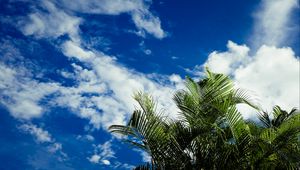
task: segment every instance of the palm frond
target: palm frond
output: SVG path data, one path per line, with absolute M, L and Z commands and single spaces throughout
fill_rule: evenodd
M 141 92 L 136 93 L 134 97 L 139 106 L 133 113 L 127 125 L 111 125 L 108 131 L 125 136 L 121 139 L 134 147 L 140 148 L 151 155 L 151 163 L 136 167 L 137 170 L 176 169 L 289 169 L 294 169 L 300 166 L 300 117 L 299 110 L 293 109 L 289 112 L 282 110 L 279 106 L 275 106 L 271 113 L 264 112 L 261 108 L 252 101 L 250 95 L 245 91 L 241 89 L 235 89 L 233 83 L 229 77 L 225 75 L 212 73 L 209 69 L 206 69 L 206 77 L 197 82 L 188 77 L 186 79 L 186 89 L 177 91 L 173 99 L 180 111 L 179 116 L 177 120 L 168 119 L 162 112 L 157 112 L 156 105 L 151 96 Z M 244 120 L 236 105 L 241 103 L 245 104 L 257 110 L 260 122 L 258 123 Z

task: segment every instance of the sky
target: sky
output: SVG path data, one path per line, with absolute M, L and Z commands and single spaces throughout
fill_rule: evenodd
M 55 169 L 59 170 L 130 169 L 139 164 L 149 161 L 149 155 L 122 143 L 117 137 L 109 133 L 107 129 L 112 124 L 125 124 L 134 109 L 138 107 L 132 97 L 134 92 L 141 91 L 151 94 L 157 103 L 158 109 L 162 109 L 166 115 L 175 118 L 178 111 L 172 100 L 173 92 L 184 88 L 184 80 L 187 75 L 199 81 L 204 75 L 204 68 L 209 67 L 213 72 L 226 74 L 230 76 L 237 87 L 248 91 L 253 101 L 260 104 L 261 109 L 270 112 L 273 106 L 278 105 L 290 111 L 293 107 L 299 108 L 300 98 L 300 68 L 299 57 L 300 51 L 299 0 L 253 0 L 249 1 L 231 0 L 224 1 L 208 0 L 199 1 L 195 0 L 182 1 L 166 0 L 44 0 L 33 1 L 27 0 L 1 0 L 0 7 L 0 155 L 1 169 L 14 170 L 49 170 Z M 245 119 L 255 119 L 256 113 L 247 107 L 238 106 Z

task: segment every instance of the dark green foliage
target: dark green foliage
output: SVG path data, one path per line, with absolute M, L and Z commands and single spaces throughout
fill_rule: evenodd
M 271 118 L 268 113 L 262 111 L 249 100 L 250 99 L 246 92 L 240 89 L 235 89 L 232 82 L 229 77 L 222 74 L 215 74 L 207 70 L 207 77 L 197 83 L 188 77 L 186 81 L 186 90 L 178 91 L 173 98 L 180 111 L 178 119 L 174 120 L 169 119 L 163 116 L 163 113 L 157 113 L 155 109 L 155 104 L 150 96 L 142 93 L 138 93 L 134 96 L 141 108 L 134 111 L 132 116 L 127 125 L 114 125 L 109 128 L 111 132 L 120 134 L 125 136 L 124 141 L 147 152 L 152 158 L 151 162 L 134 168 L 137 170 L 190 169 L 264 169 L 297 169 L 300 165 L 300 146 L 299 142 L 300 128 L 300 115 L 298 110 L 294 109 L 289 113 L 283 110 L 279 106 L 275 106 Z M 257 110 L 259 114 L 260 122 L 246 122 L 236 107 L 237 104 L 245 104 Z

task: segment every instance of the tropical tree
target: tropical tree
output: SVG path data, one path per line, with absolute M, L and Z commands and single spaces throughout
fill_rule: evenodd
M 134 98 L 140 104 L 140 109 L 135 110 L 127 125 L 113 125 L 108 129 L 112 132 L 124 135 L 123 141 L 141 149 L 148 153 L 152 158 L 151 162 L 137 167 L 136 169 L 246 169 L 269 168 L 275 167 L 280 168 L 296 168 L 299 164 L 299 119 L 299 115 L 295 109 L 288 113 L 282 110 L 277 105 L 273 112 L 274 118 L 267 117 L 267 113 L 262 111 L 249 100 L 249 97 L 246 92 L 240 89 L 235 89 L 233 83 L 227 75 L 211 73 L 207 68 L 206 77 L 198 82 L 196 82 L 189 78 L 186 79 L 186 89 L 176 92 L 173 99 L 180 111 L 176 120 L 166 117 L 163 112 L 157 112 L 156 105 L 153 101 L 152 97 L 143 93 L 137 93 Z M 246 104 L 256 109 L 260 116 L 261 123 L 244 121 L 241 114 L 236 107 L 237 104 Z
M 299 110 L 293 109 L 289 112 L 282 110 L 279 106 L 275 106 L 270 114 L 263 112 L 259 113 L 260 122 L 255 124 L 257 126 L 252 126 L 253 142 L 256 148 L 251 161 L 253 167 L 257 169 L 295 169 L 300 167 L 300 117 Z M 271 119 L 270 115 L 273 117 Z

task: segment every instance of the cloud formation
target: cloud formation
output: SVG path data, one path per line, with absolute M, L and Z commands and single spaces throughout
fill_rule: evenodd
M 54 139 L 50 133 L 42 128 L 30 123 L 26 123 L 19 126 L 18 125 L 18 129 L 25 133 L 29 134 L 33 136 L 36 142 L 40 143 L 44 143 L 47 144 L 47 151 L 50 153 L 58 153 L 59 155 L 59 157 L 57 157 L 61 160 L 65 160 L 68 157 L 67 154 L 62 151 L 62 144 L 58 142 Z
M 46 12 L 40 11 L 42 10 L 37 10 L 29 15 L 27 19 L 20 21 L 21 31 L 22 31 L 24 35 L 33 35 L 38 38 L 56 38 L 63 35 L 67 34 L 72 38 L 74 39 L 78 37 L 78 32 L 79 26 L 81 22 L 81 19 L 75 16 L 72 16 L 61 10 L 57 8 L 54 4 L 49 1 L 45 0 L 46 1 L 41 1 L 40 5 Z
M 53 141 L 51 137 L 51 136 L 48 131 L 43 130 L 42 128 L 38 128 L 36 125 L 30 124 L 24 124 L 19 127 L 19 129 L 21 129 L 23 131 L 32 135 L 35 136 L 35 137 L 37 141 L 42 143 L 47 142 L 51 142 Z
M 109 165 L 111 164 L 109 160 L 110 158 L 114 158 L 115 153 L 111 148 L 111 141 L 108 141 L 101 145 L 101 144 L 94 146 L 94 154 L 89 158 L 87 159 L 92 163 L 96 163 L 94 164 L 100 163 L 105 165 Z
M 273 1 L 263 0 L 258 11 L 256 11 L 255 16 L 254 34 L 251 38 L 251 46 L 243 45 L 239 45 L 231 41 L 228 41 L 227 50 L 222 52 L 215 51 L 209 54 L 207 61 L 202 65 L 197 65 L 193 71 L 195 75 L 201 76 L 204 65 L 207 66 L 214 72 L 222 73 L 230 75 L 233 79 L 237 87 L 250 91 L 250 94 L 256 98 L 256 102 L 260 103 L 263 110 L 271 111 L 273 106 L 278 105 L 285 109 L 289 110 L 295 107 L 299 108 L 300 98 L 299 94 L 300 78 L 299 56 L 296 56 L 292 49 L 288 47 L 281 47 L 285 42 L 286 38 L 291 34 L 291 31 L 298 31 L 288 28 L 294 23 L 290 16 L 294 9 L 298 7 L 298 2 L 295 0 L 277 0 Z M 244 113 L 244 118 L 254 118 L 255 114 L 252 109 L 240 106 L 240 110 Z
M 243 45 L 238 45 L 231 41 L 228 41 L 227 47 L 229 51 L 223 52 L 219 52 L 215 51 L 209 54 L 208 58 L 205 65 L 212 69 L 214 71 L 219 73 L 230 74 L 242 64 L 242 62 L 246 62 L 249 50 L 250 50 L 247 46 Z
M 54 93 L 58 90 L 59 86 L 57 83 L 48 82 L 48 83 L 38 81 L 32 78 L 30 71 L 25 68 L 21 66 L 16 66 L 12 67 L 7 65 L 3 63 L 0 63 L 0 94 L 2 99 L 0 102 L 7 107 L 10 112 L 15 118 L 28 119 L 40 117 L 43 113 L 47 111 L 47 108 L 40 105 L 39 102 L 49 95 Z
M 70 39 L 62 42 L 59 48 L 64 55 L 76 63 L 71 63 L 74 72 L 61 71 L 61 75 L 67 79 L 75 81 L 77 84 L 71 87 L 66 87 L 57 82 L 41 82 L 28 73 L 31 69 L 17 66 L 11 67 L 3 63 L 0 66 L 0 80 L 3 85 L 1 95 L 5 96 L 5 100 L 1 101 L 9 110 L 14 117 L 22 119 L 28 119 L 40 117 L 49 109 L 56 106 L 68 108 L 82 118 L 88 119 L 92 125 L 96 128 L 104 127 L 105 129 L 110 125 L 124 123 L 134 108 L 135 101 L 132 98 L 132 94 L 137 91 L 144 91 L 153 94 L 155 100 L 157 98 L 159 103 L 158 108 L 167 108 L 165 113 L 174 115 L 178 112 L 174 103 L 170 100 L 174 91 L 183 86 L 183 80 L 177 75 L 173 75 L 169 76 L 152 74 L 151 75 L 143 74 L 127 68 L 118 63 L 114 56 L 110 56 L 100 51 L 85 48 L 85 44 L 81 41 L 79 24 L 84 20 L 68 13 L 59 8 L 61 4 L 54 3 L 50 1 L 42 1 L 41 6 L 46 12 L 38 10 L 28 16 L 21 28 L 22 32 L 26 35 L 31 35 L 37 38 L 57 38 L 62 35 L 68 35 Z M 97 2 L 98 6 L 90 4 L 97 3 L 93 1 L 80 1 L 79 4 L 86 4 L 81 6 L 77 6 L 67 5 L 69 1 L 62 4 L 63 8 L 68 8 L 77 12 L 88 12 L 90 8 L 93 8 L 92 13 L 117 15 L 124 12 L 132 14 L 138 11 L 139 15 L 147 15 L 147 17 L 142 17 L 141 20 L 148 20 L 154 16 L 148 11 L 148 5 L 141 1 L 123 1 L 117 4 L 113 1 L 103 1 L 103 3 Z M 52 96 L 43 104 L 40 103 L 50 95 Z M 146 28 L 144 29 L 151 33 L 150 29 Z M 155 28 L 160 28 L 160 25 L 156 25 Z M 144 27 L 143 24 L 138 27 Z
M 288 36 L 298 30 L 298 23 L 293 23 L 291 19 L 291 15 L 294 9 L 299 8 L 299 1 L 295 0 L 275 0 L 271 1 L 267 0 L 262 0 L 259 8 L 254 15 L 255 19 L 254 34 L 250 36 L 251 45 L 256 49 L 262 45 L 266 45 L 275 46 L 279 47 L 286 44 L 285 40 L 290 37 Z
M 37 118 L 41 116 L 51 108 L 56 106 L 65 107 L 70 109 L 79 116 L 89 120 L 92 125 L 97 128 L 101 126 L 105 128 L 112 124 L 117 124 L 124 123 L 126 119 L 131 113 L 134 108 L 135 103 L 132 98 L 132 94 L 138 90 L 147 92 L 153 94 L 155 99 L 159 99 L 160 104 L 158 108 L 168 108 L 165 112 L 174 114 L 175 106 L 171 101 L 173 92 L 183 86 L 183 81 L 178 75 L 164 76 L 146 75 L 127 68 L 117 63 L 116 59 L 103 53 L 84 49 L 77 44 L 71 41 L 67 41 L 62 46 L 63 53 L 68 57 L 76 59 L 87 67 L 72 63 L 74 71 L 70 73 L 62 72 L 62 75 L 77 82 L 75 86 L 69 87 L 65 87 L 56 82 L 41 82 L 33 77 L 31 72 L 27 68 L 20 66 L 11 67 L 3 63 L 0 64 L 0 69 L 1 95 L 3 99 L 1 103 L 7 107 L 10 112 L 15 118 L 24 119 L 28 119 Z M 41 102 L 51 95 L 47 100 L 42 106 Z M 160 84 L 158 80 L 163 80 Z
M 299 107 L 300 100 L 299 97 L 300 92 L 299 89 L 299 75 L 300 71 L 299 64 L 299 57 L 295 55 L 291 48 L 277 48 L 273 46 L 268 46 L 264 45 L 258 49 L 258 51 L 252 56 L 248 55 L 249 48 L 244 45 L 238 45 L 229 41 L 227 46 L 229 51 L 221 52 L 216 52 L 211 53 L 205 65 L 209 67 L 213 71 L 221 73 L 225 73 L 231 75 L 237 86 L 244 89 L 250 90 L 250 93 L 259 99 L 259 103 L 261 103 L 264 110 L 270 111 L 275 104 L 281 106 L 285 109 L 290 109 L 294 107 Z M 249 112 L 243 116 L 250 117 Z
M 62 40 L 54 46 L 68 59 L 72 68 L 70 72 L 64 71 L 59 72 L 66 80 L 75 81 L 74 86 L 65 86 L 52 80 L 46 81 L 40 81 L 30 67 L 19 65 L 10 65 L 0 62 L 0 90 L 1 104 L 5 105 L 14 118 L 25 120 L 41 117 L 53 107 L 63 107 L 69 109 L 80 118 L 87 119 L 94 128 L 106 128 L 113 124 L 124 124 L 134 108 L 135 103 L 132 98 L 132 94 L 138 90 L 150 93 L 158 103 L 158 109 L 166 108 L 165 112 L 174 118 L 178 110 L 171 99 L 175 90 L 183 89 L 183 80 L 177 74 L 169 75 L 144 74 L 128 68 L 118 62 L 115 57 L 90 47 L 82 41 L 80 26 L 85 20 L 79 17 L 82 13 L 96 15 L 113 15 L 128 14 L 137 29 L 136 33 L 142 37 L 147 33 L 159 39 L 164 38 L 167 34 L 162 28 L 160 19 L 150 11 L 151 1 L 129 0 L 78 0 L 48 1 L 40 1 L 40 3 L 27 18 L 19 22 L 20 29 L 24 35 L 40 39 L 56 39 L 67 34 L 66 40 Z M 289 17 L 292 11 L 297 5 L 297 0 L 285 0 L 269 1 L 265 0 L 256 16 L 255 34 L 252 38 L 253 42 L 250 47 L 246 45 L 239 45 L 233 42 L 229 41 L 227 45 L 228 50 L 223 52 L 215 51 L 209 55 L 206 64 L 214 71 L 231 75 L 238 86 L 255 92 L 259 97 L 264 109 L 270 110 L 273 105 L 278 104 L 286 110 L 299 105 L 299 57 L 295 55 L 292 49 L 287 47 L 280 47 L 283 43 L 291 29 L 285 25 L 290 25 Z M 49 143 L 48 151 L 52 153 L 62 150 L 62 145 L 54 140 L 48 131 L 31 124 L 25 124 L 19 127 L 25 132 L 34 136 L 38 142 Z M 94 154 L 87 158 L 92 163 L 122 167 L 116 163 L 112 163 L 110 159 L 114 157 L 114 152 L 109 141 L 101 145 L 95 145 Z M 194 67 L 197 74 L 201 73 L 203 65 Z M 149 161 L 148 155 L 142 152 L 144 161 Z M 251 117 L 249 110 L 245 110 L 245 117 Z M 86 140 L 94 141 L 93 136 L 86 136 Z M 151 54 L 151 50 L 144 48 L 145 54 Z M 132 166 L 124 164 L 124 167 L 132 168 Z M 16 53 L 14 57 L 21 55 Z
M 83 13 L 96 14 L 115 15 L 119 15 L 123 13 L 127 13 L 127 14 L 131 15 L 133 23 L 135 24 L 138 29 L 138 35 L 144 36 L 146 32 L 153 35 L 155 37 L 160 39 L 165 37 L 166 35 L 165 31 L 161 27 L 161 22 L 159 18 L 151 13 L 149 9 L 151 2 L 149 1 L 146 2 L 142 0 L 91 0 L 87 1 L 83 0 L 74 0 L 76 1 L 62 0 L 64 8 L 66 8 L 76 12 Z M 62 1 L 59 1 L 58 4 Z
M 273 1 L 263 0 L 258 11 L 256 11 L 255 16 L 254 34 L 251 38 L 251 47 L 244 45 L 239 45 L 229 41 L 227 45 L 228 50 L 224 52 L 219 52 L 215 51 L 210 54 L 204 66 L 210 67 L 212 71 L 228 74 L 232 76 L 237 86 L 251 91 L 252 95 L 258 98 L 259 102 L 261 105 L 262 109 L 270 111 L 274 105 L 278 105 L 287 110 L 297 106 L 299 109 L 300 98 L 299 94 L 300 78 L 299 56 L 296 56 L 292 49 L 288 47 L 279 47 L 284 45 L 286 38 L 294 31 L 288 27 L 293 24 L 291 21 L 291 15 L 294 9 L 300 6 L 296 0 L 281 0 Z M 241 109 L 244 113 L 244 117 L 248 118 L 256 116 L 247 108 L 241 107 Z M 252 54 L 249 54 L 251 50 Z M 198 66 L 197 68 L 203 68 Z
M 75 58 L 90 67 L 90 70 L 79 67 L 77 67 L 79 74 L 91 75 L 86 77 L 92 77 L 91 81 L 96 83 L 100 88 L 99 84 L 103 84 L 104 90 L 97 92 L 101 95 L 87 98 L 86 102 L 91 103 L 88 105 L 94 106 L 103 112 L 100 117 L 90 119 L 96 122 L 102 122 L 106 127 L 111 124 L 122 123 L 134 108 L 133 106 L 135 102 L 132 98 L 133 93 L 137 91 L 144 91 L 153 95 L 155 99 L 158 99 L 158 108 L 167 108 L 166 112 L 173 115 L 177 109 L 170 99 L 175 90 L 183 86 L 183 80 L 178 75 L 164 76 L 160 76 L 163 83 L 156 82 L 157 77 L 144 74 L 129 69 L 117 63 L 116 59 L 114 57 L 108 56 L 100 52 L 85 50 L 78 44 L 71 41 L 67 41 L 62 46 L 63 52 L 67 57 Z M 81 110 L 81 116 L 86 117 L 96 115 L 97 109 L 96 110 L 91 107 L 83 109 L 81 104 L 79 109 L 76 105 L 73 109 L 77 110 Z M 63 99 L 58 103 L 63 103 L 62 105 L 70 106 L 70 104 L 62 102 L 65 101 L 75 103 L 72 101 Z M 68 94 L 65 98 L 69 98 Z

